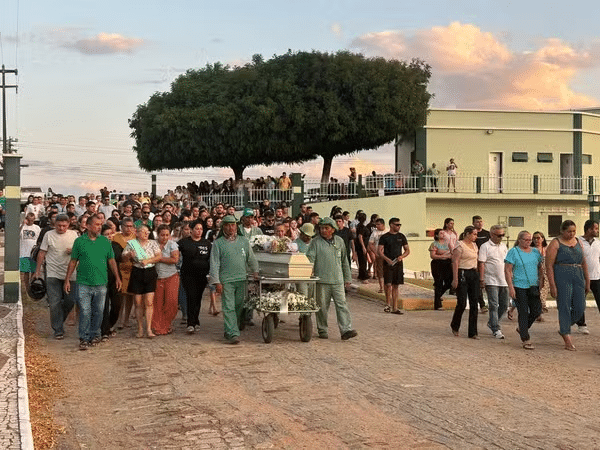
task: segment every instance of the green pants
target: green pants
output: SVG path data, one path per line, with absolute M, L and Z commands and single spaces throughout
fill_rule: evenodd
M 328 327 L 327 318 L 331 299 L 333 299 L 336 311 L 338 325 L 341 335 L 352 329 L 351 317 L 346 300 L 344 286 L 343 284 L 324 284 L 316 283 L 316 299 L 321 309 L 316 314 L 317 327 L 319 334 L 328 334 Z
M 224 317 L 224 334 L 226 339 L 230 339 L 240 336 L 239 326 L 239 322 L 242 318 L 243 306 L 246 293 L 246 280 L 230 282 L 221 284 L 223 288 L 221 297 L 223 317 Z

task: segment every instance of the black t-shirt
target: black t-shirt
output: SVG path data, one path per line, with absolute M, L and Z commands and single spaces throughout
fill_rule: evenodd
M 490 232 L 487 230 L 483 229 L 478 232 L 477 240 L 476 238 L 476 244 L 479 249 L 485 242 L 487 242 L 490 238 Z
M 264 225 L 264 224 L 259 227 L 264 235 L 270 236 L 274 236 L 275 234 L 275 227 L 272 225 Z
M 201 239 L 198 241 L 194 241 L 191 237 L 187 237 L 178 241 L 178 246 L 182 256 L 182 263 L 181 272 L 187 274 L 208 273 L 210 266 L 210 253 L 212 244 L 209 240 Z
M 346 250 L 349 257 L 350 257 L 351 251 L 351 246 L 350 242 L 352 238 L 352 234 L 349 228 L 348 227 L 344 227 L 343 229 L 335 231 L 335 234 L 342 238 L 346 246 Z
M 403 251 L 403 247 L 408 244 L 406 237 L 402 233 L 398 233 L 394 234 L 388 232 L 382 235 L 379 240 L 379 245 L 383 246 L 384 254 L 387 258 L 392 259 L 392 260 L 402 255 Z

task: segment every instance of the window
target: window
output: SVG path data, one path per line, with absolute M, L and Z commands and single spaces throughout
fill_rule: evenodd
M 592 155 L 588 154 L 583 154 L 582 157 L 582 164 L 592 164 Z
M 539 152 L 538 154 L 537 152 L 537 162 L 544 163 L 549 163 L 553 162 L 553 154 L 551 153 L 543 153 Z
M 526 152 L 513 152 L 512 155 L 512 162 L 528 162 L 528 153 Z
M 509 217 L 508 220 L 508 226 L 511 227 L 524 227 L 524 217 Z
M 562 223 L 562 215 L 549 215 L 548 218 L 548 236 L 551 237 L 555 237 L 559 235 L 560 233 L 560 227 Z

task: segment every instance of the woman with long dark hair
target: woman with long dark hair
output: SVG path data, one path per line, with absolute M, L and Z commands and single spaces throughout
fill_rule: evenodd
M 560 328 L 559 333 L 563 338 L 566 350 L 576 350 L 571 340 L 571 326 L 579 320 L 585 311 L 585 298 L 590 289 L 590 282 L 582 246 L 576 235 L 576 224 L 570 220 L 566 220 L 561 225 L 560 235 L 551 242 L 547 249 L 546 266 L 551 295 L 556 298 Z
M 434 281 L 434 310 L 443 310 L 442 303 L 442 296 L 447 290 L 451 288 L 452 282 L 452 254 L 446 242 L 441 241 L 439 235 L 442 230 L 438 228 L 434 232 L 434 242 L 430 245 L 429 249 L 431 260 L 431 270 Z
M 459 337 L 459 330 L 462 317 L 466 307 L 468 297 L 469 305 L 468 337 L 474 339 L 479 339 L 477 329 L 478 302 L 480 293 L 480 284 L 478 270 L 478 248 L 476 244 L 477 234 L 477 230 L 472 226 L 467 226 L 462 234 L 463 238 L 452 251 L 452 271 L 453 275 L 452 286 L 457 291 L 457 302 L 451 323 L 451 328 L 454 335 Z

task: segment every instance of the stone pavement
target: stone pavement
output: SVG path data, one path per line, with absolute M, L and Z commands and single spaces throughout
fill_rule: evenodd
M 4 232 L 0 232 L 0 354 L 0 449 L 33 449 L 33 444 L 29 419 L 27 391 L 24 358 L 24 340 L 22 328 L 22 304 L 8 304 L 2 303 L 4 296 L 3 288 L 4 268 Z
M 103 449 L 296 448 L 451 448 L 455 449 L 600 448 L 600 412 L 597 407 L 600 336 L 600 319 L 597 311 L 589 311 L 588 323 L 593 334 L 573 336 L 579 352 L 563 351 L 555 312 L 549 314 L 546 322 L 532 326 L 533 352 L 522 349 L 515 322 L 503 321 L 506 340 L 494 339 L 485 326 L 486 316 L 479 317 L 480 340 L 467 339 L 464 322 L 459 339 L 452 336 L 449 326 L 452 311 L 409 311 L 403 316 L 382 313 L 382 303 L 350 294 L 349 299 L 354 325 L 360 336 L 347 342 L 339 339 L 333 307 L 330 312 L 330 339 L 300 342 L 296 315 L 288 314 L 269 345 L 263 342 L 259 325 L 245 329 L 240 346 L 226 346 L 222 337 L 222 317 L 208 316 L 204 302 L 200 333 L 187 335 L 178 320 L 174 334 L 149 340 L 134 338 L 132 329 L 127 329 L 101 346 L 82 352 L 77 350 L 76 328 L 68 327 L 64 341 L 53 341 L 46 310 L 39 302 L 31 305 L 43 349 L 58 365 L 65 381 L 66 396 L 56 402 L 55 418 L 66 429 L 59 442 L 59 449 Z

